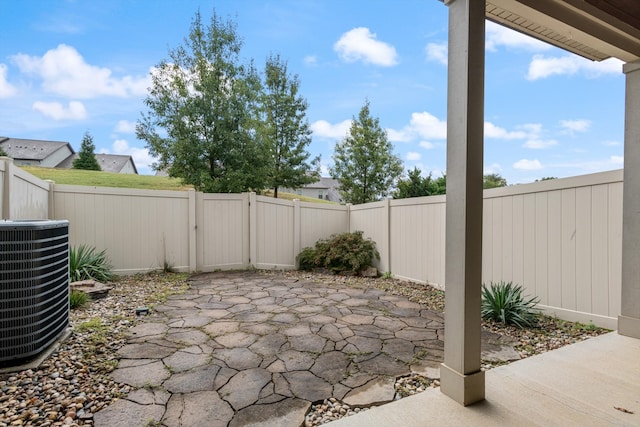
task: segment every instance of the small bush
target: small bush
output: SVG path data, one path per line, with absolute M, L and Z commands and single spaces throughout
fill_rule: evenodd
M 73 289 L 70 293 L 69 297 L 70 301 L 70 308 L 75 309 L 80 308 L 84 306 L 89 302 L 90 298 L 86 293 L 79 290 Z
M 364 239 L 362 231 L 356 231 L 352 233 L 345 233 L 334 235 L 326 240 L 322 239 L 315 243 L 315 248 L 306 248 L 299 254 L 297 259 L 300 269 L 307 270 L 311 270 L 315 268 L 324 268 L 338 274 L 357 274 L 361 271 L 370 266 L 374 258 L 379 260 L 380 256 L 376 248 L 375 243 L 370 239 Z
M 70 278 L 71 282 L 90 279 L 102 282 L 107 282 L 113 278 L 112 268 L 106 255 L 106 251 L 96 252 L 95 248 L 82 245 L 76 248 L 72 247 L 69 252 Z
M 308 247 L 303 249 L 300 253 L 297 258 L 299 269 L 304 270 L 311 270 L 320 266 L 316 264 L 316 251 L 312 248 Z
M 522 328 L 535 326 L 539 312 L 535 307 L 539 300 L 536 296 L 528 299 L 523 295 L 523 288 L 510 282 L 500 282 L 498 283 L 491 283 L 488 288 L 484 283 L 482 286 L 482 301 L 481 308 L 482 318 L 497 321 L 509 325 L 513 325 Z

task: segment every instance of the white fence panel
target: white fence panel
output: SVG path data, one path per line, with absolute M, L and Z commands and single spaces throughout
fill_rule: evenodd
M 570 320 L 593 321 L 606 326 L 615 327 L 615 320 L 620 312 L 622 227 L 622 170 L 489 190 L 485 191 L 483 237 L 483 282 L 511 281 L 523 285 L 528 293 L 540 297 L 540 303 L 546 311 Z
M 348 206 L 305 202 L 300 202 L 300 243 L 299 245 L 300 251 L 306 247 L 313 247 L 316 242 L 320 239 L 325 239 L 334 234 L 345 233 L 349 231 L 349 210 Z
M 390 242 L 391 264 L 391 271 L 395 277 L 424 283 L 428 283 L 440 288 L 444 287 L 445 261 L 445 213 L 446 209 L 445 196 L 435 196 L 395 200 L 391 201 Z
M 189 193 L 182 191 L 168 191 L 103 188 L 63 185 L 55 185 L 54 201 L 55 205 L 55 219 L 66 219 L 70 221 L 70 245 L 83 244 L 93 246 L 100 250 L 106 249 L 117 273 L 134 273 L 169 267 L 181 271 L 189 271 Z
M 290 269 L 295 268 L 295 238 L 294 203 L 291 201 L 261 196 L 255 196 L 255 226 L 252 230 L 255 234 L 255 249 L 255 254 L 250 261 L 256 268 L 271 269 Z
M 239 194 L 211 194 L 197 193 L 197 270 L 202 271 L 213 271 L 217 269 L 242 269 L 249 267 L 249 197 L 247 193 Z
M 364 237 L 369 238 L 376 242 L 376 246 L 380 254 L 380 260 L 374 264 L 380 272 L 390 271 L 391 266 L 390 261 L 389 235 L 390 219 L 390 200 L 379 201 L 350 207 L 350 232 L 363 231 Z
M 14 165 L 12 160 L 7 158 L 0 159 L 2 180 L 0 187 L 0 213 L 4 219 L 49 219 L 49 183 L 38 178 L 26 172 Z

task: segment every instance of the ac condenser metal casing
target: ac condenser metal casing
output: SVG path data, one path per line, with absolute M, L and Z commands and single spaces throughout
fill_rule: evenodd
M 33 359 L 55 342 L 69 325 L 69 221 L 34 220 L 32 221 L 0 221 L 0 366 L 16 365 Z

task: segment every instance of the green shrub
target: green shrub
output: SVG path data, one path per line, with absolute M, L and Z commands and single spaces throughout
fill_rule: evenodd
M 484 283 L 482 286 L 482 301 L 481 308 L 482 318 L 497 321 L 509 325 L 514 325 L 521 328 L 535 326 L 539 312 L 535 307 L 540 298 L 534 297 L 527 299 L 523 294 L 523 288 L 510 282 L 500 282 L 498 283 L 491 283 L 488 288 Z
M 312 248 L 308 247 L 303 249 L 298 256 L 297 259 L 300 270 L 311 270 L 318 267 L 320 266 L 316 264 L 316 250 Z
M 104 250 L 98 253 L 95 248 L 81 245 L 76 248 L 71 247 L 69 253 L 70 277 L 71 282 L 92 279 L 101 282 L 108 282 L 113 277 L 112 268 Z
M 76 289 L 72 289 L 69 296 L 70 302 L 70 308 L 73 309 L 80 308 L 84 306 L 88 303 L 90 299 L 88 295 L 84 292 Z
M 324 268 L 338 274 L 357 274 L 361 271 L 370 266 L 374 258 L 379 260 L 380 256 L 376 248 L 375 243 L 370 239 L 364 239 L 362 231 L 356 231 L 352 233 L 335 234 L 326 240 L 322 239 L 315 243 L 315 248 L 306 248 L 297 256 L 298 264 L 300 269 L 307 270 L 311 270 L 315 268 Z

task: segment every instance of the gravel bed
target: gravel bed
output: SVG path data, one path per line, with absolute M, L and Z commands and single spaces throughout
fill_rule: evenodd
M 138 322 L 135 311 L 139 306 L 150 306 L 186 289 L 188 276 L 184 274 L 161 273 L 123 277 L 110 284 L 113 288 L 107 297 L 93 302 L 83 309 L 72 310 L 69 318 L 73 332 L 39 368 L 7 374 L 0 374 L 0 427 L 17 426 L 72 426 L 93 425 L 93 414 L 131 391 L 131 387 L 111 381 L 109 374 L 117 365 L 117 350 L 126 343 L 126 331 Z M 515 347 L 523 358 L 574 343 L 609 331 L 589 325 L 581 325 L 543 316 L 536 329 L 520 329 L 491 322 L 483 322 L 483 326 L 493 332 L 506 335 L 518 341 Z M 264 272 L 265 275 L 282 275 L 293 278 L 318 281 L 330 286 L 375 287 L 393 294 L 402 295 L 435 311 L 444 312 L 444 293 L 430 286 L 392 279 L 351 277 L 294 271 L 281 272 Z M 313 405 L 306 419 L 306 426 L 317 426 L 338 418 L 358 413 L 368 408 L 352 408 L 332 398 Z M 439 386 L 439 380 L 414 374 L 396 380 L 396 399 Z M 485 362 L 482 369 L 490 369 L 495 365 Z

